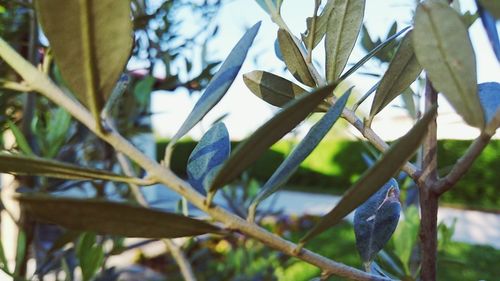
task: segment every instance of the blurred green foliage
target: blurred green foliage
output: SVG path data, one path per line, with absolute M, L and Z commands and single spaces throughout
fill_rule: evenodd
M 318 193 L 323 193 L 340 195 L 368 168 L 361 157 L 362 152 L 367 153 L 366 145 L 361 142 L 344 140 L 324 140 L 302 164 L 286 185 L 286 189 L 297 190 Z M 453 190 L 442 195 L 440 202 L 457 207 L 462 207 L 492 210 L 496 211 L 500 210 L 500 197 L 496 196 L 498 188 L 498 179 L 494 167 L 500 167 L 500 141 L 494 140 L 486 148 L 469 171 L 457 184 Z M 261 182 L 266 181 L 285 158 L 293 147 L 294 143 L 290 141 L 280 141 L 262 156 L 249 170 L 249 176 Z M 445 175 L 456 161 L 462 156 L 471 142 L 466 140 L 439 140 L 438 145 L 438 162 L 440 174 Z M 185 169 L 189 155 L 196 145 L 195 141 L 187 140 L 177 144 L 172 157 L 171 167 L 179 176 L 186 177 Z M 157 156 L 158 160 L 162 159 L 167 141 L 157 141 Z M 232 142 L 233 148 L 239 143 Z
M 298 259 L 284 255 L 269 248 L 256 241 L 242 237 L 212 237 L 191 243 L 186 249 L 186 253 L 191 261 L 199 281 L 226 280 L 273 280 L 284 281 L 288 280 L 305 281 L 320 275 L 319 269 Z M 440 250 L 438 258 L 439 265 L 438 280 L 495 280 L 499 273 L 497 263 L 500 258 L 500 251 L 488 246 L 472 245 L 450 241 L 444 250 Z M 361 262 L 356 249 L 353 228 L 350 223 L 344 222 L 323 233 L 308 243 L 307 248 L 324 256 L 354 267 L 361 268 Z M 261 223 L 267 229 L 296 243 L 318 218 L 309 216 L 295 217 L 277 216 L 279 217 L 269 217 Z M 161 256 L 153 259 L 141 259 L 140 263 L 147 266 L 153 263 L 171 280 L 183 280 L 179 274 L 174 262 L 170 257 Z M 167 262 L 167 266 L 158 267 L 154 260 L 163 263 Z M 337 277 L 332 277 L 327 280 L 348 280 Z M 393 243 L 389 243 L 388 248 L 392 251 Z

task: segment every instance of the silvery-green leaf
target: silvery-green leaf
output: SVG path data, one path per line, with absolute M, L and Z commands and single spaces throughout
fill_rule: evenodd
M 340 222 L 346 216 L 370 197 L 398 171 L 401 167 L 414 153 L 420 145 L 426 134 L 428 125 L 435 117 L 437 110 L 436 106 L 425 114 L 410 131 L 393 144 L 371 168 L 365 172 L 357 182 L 350 188 L 345 193 L 337 205 L 316 224 L 301 240 L 301 244 L 303 244 L 324 231 Z
M 496 19 L 500 19 L 500 1 L 496 0 L 478 0 L 478 2 L 492 14 Z
M 297 98 L 299 95 L 307 93 L 307 91 L 301 87 L 290 81 L 281 77 L 265 71 L 253 71 L 243 75 L 243 80 L 247 87 L 258 97 L 272 105 L 279 107 L 283 107 L 289 102 Z M 326 111 L 329 107 L 328 103 L 324 102 L 318 106 L 318 111 Z
M 229 157 L 230 153 L 231 145 L 228 132 L 224 123 L 216 123 L 211 129 L 206 132 L 190 155 L 187 166 L 187 171 L 189 183 L 202 194 L 206 194 L 206 191 L 215 175 L 222 165 L 225 160 Z
M 25 194 L 17 197 L 22 209 L 30 214 L 33 219 L 41 221 L 60 225 L 69 229 L 130 237 L 159 238 L 171 238 L 200 235 L 207 233 L 218 233 L 220 229 L 203 221 L 180 215 L 128 204 L 95 199 L 83 199 L 56 197 L 43 194 Z
M 256 160 L 277 141 L 289 132 L 303 120 L 329 95 L 333 92 L 335 85 L 329 85 L 313 90 L 311 93 L 302 95 L 291 102 L 276 115 L 259 128 L 249 137 L 245 141 L 241 142 L 223 166 L 213 181 L 209 191 L 215 191 L 233 180 L 238 176 Z
M 370 112 L 370 118 L 372 118 L 413 83 L 418 77 L 422 70 L 422 68 L 418 62 L 413 50 L 412 37 L 412 33 L 410 30 L 403 38 L 400 45 L 391 61 L 387 70 L 382 78 L 375 95 Z
M 389 45 L 398 37 L 409 29 L 411 27 L 405 27 L 405 28 L 388 38 L 383 42 L 379 44 L 374 48 L 360 60 L 345 72 L 338 80 L 341 81 L 345 80 L 346 78 L 352 74 L 374 56 L 376 55 L 382 50 Z
M 417 7 L 413 37 L 413 42 L 416 55 L 419 62 L 426 71 L 435 89 L 444 94 L 447 99 L 468 124 L 482 128 L 485 122 L 477 93 L 477 83 L 476 62 L 474 53 L 467 29 L 457 12 L 446 3 L 439 1 L 427 1 L 422 3 Z
M 364 263 L 369 264 L 390 239 L 398 223 L 401 209 L 401 205 L 399 201 L 399 188 L 397 182 L 393 179 L 391 179 L 385 184 L 367 200 L 356 209 L 354 216 L 354 228 L 356 239 L 356 245 L 359 253 Z
M 376 262 L 372 262 L 370 265 L 370 273 L 372 273 L 372 274 L 386 278 L 390 278 Z
M 37 157 L 13 154 L 0 153 L 0 172 L 23 175 L 35 175 L 65 179 L 88 180 L 92 180 L 96 179 L 101 180 L 106 180 L 122 182 L 136 182 L 135 178 L 119 175 L 101 170 L 81 167 L 76 165 L 62 162 L 50 159 L 46 159 Z
M 170 143 L 175 143 L 198 123 L 222 98 L 232 84 L 238 73 L 246 57 L 247 53 L 255 38 L 262 22 L 259 22 L 248 30 L 235 46 L 214 77 L 212 78 L 203 94 L 197 102 L 189 115 L 172 139 Z
M 482 83 L 478 85 L 479 94 L 479 98 L 483 109 L 485 114 L 485 118 L 488 124 L 500 109 L 500 84 L 496 82 L 488 82 L 486 83 Z
M 260 192 L 254 200 L 252 204 L 254 208 L 262 201 L 278 190 L 286 182 L 299 166 L 312 152 L 326 135 L 341 115 L 344 108 L 350 95 L 352 88 L 350 88 L 324 115 L 309 131 L 303 139 L 293 150 L 287 158 L 282 163 L 273 174 L 269 180 L 265 183 Z
M 95 119 L 99 120 L 100 111 L 104 105 L 105 100 L 111 92 L 124 69 L 130 55 L 133 43 L 133 31 L 129 1 L 99 0 L 85 0 L 77 1 L 55 0 L 46 1 L 46 0 L 35 1 L 38 16 L 44 32 L 48 39 L 56 62 L 66 83 L 77 96 L 92 112 Z
M 287 31 L 283 29 L 278 29 L 278 40 L 281 53 L 283 55 L 284 61 L 287 67 L 290 72 L 297 80 L 306 85 L 315 88 L 316 84 L 313 78 L 307 65 L 301 52 L 291 36 Z
M 334 8 L 335 0 L 328 0 L 328 1 L 318 17 L 317 17 L 315 26 L 314 39 L 313 48 L 316 47 L 323 38 L 326 32 L 327 28 L 328 21 L 330 14 Z M 309 42 L 310 38 L 313 34 L 311 31 L 312 25 L 312 18 L 308 17 L 306 21 L 307 27 L 306 32 L 302 36 L 302 41 L 306 43 Z
M 326 58 L 326 76 L 328 81 L 333 81 L 340 77 L 340 75 L 344 69 L 355 43 L 361 28 L 363 20 L 365 4 L 365 0 L 334 0 L 333 2 L 334 7 L 330 14 L 327 25 L 326 32 L 325 46 Z
M 481 5 L 478 5 L 478 11 L 481 18 L 482 23 L 485 29 L 489 39 L 491 45 L 496 56 L 498 61 L 500 61 L 500 41 L 498 32 L 497 27 L 496 25 L 497 21 L 489 12 L 489 11 L 484 9 Z

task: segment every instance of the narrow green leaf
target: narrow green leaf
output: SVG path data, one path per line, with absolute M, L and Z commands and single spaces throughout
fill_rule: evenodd
M 378 45 L 374 48 L 366 55 L 359 61 L 343 74 L 338 80 L 338 81 L 342 81 L 352 74 L 363 65 L 370 59 L 377 54 L 391 43 L 398 37 L 411 27 L 408 26 L 392 36 L 388 38 L 383 42 Z
M 482 6 L 488 10 L 496 19 L 500 19 L 500 1 L 496 0 L 478 0 L 481 5 Z
M 339 78 L 347 63 L 347 61 L 351 53 L 354 46 L 362 25 L 364 14 L 365 4 L 365 0 L 334 0 L 334 8 L 331 12 L 328 21 L 326 32 L 325 46 L 326 58 L 326 66 L 325 66 L 327 81 L 333 81 Z
M 34 155 L 34 154 L 24 135 L 18 127 L 12 121 L 8 120 L 7 119 L 7 123 L 14 136 L 16 140 L 16 142 L 19 148 L 24 154 L 29 155 Z
M 243 79 L 246 85 L 250 90 L 250 91 L 263 100 L 274 106 L 281 107 L 285 106 L 289 102 L 295 99 L 301 94 L 308 93 L 305 89 L 286 79 L 265 71 L 253 71 L 243 75 Z M 324 111 L 328 110 L 329 106 L 325 101 L 318 106 L 318 111 Z
M 327 29 L 328 21 L 330 14 L 334 8 L 335 0 L 328 0 L 328 1 L 318 17 L 317 16 L 315 27 L 313 48 L 316 47 L 325 35 Z M 306 21 L 307 27 L 306 32 L 302 36 L 302 40 L 306 45 L 313 33 L 311 32 L 312 24 L 312 17 L 308 17 Z
M 426 71 L 436 90 L 444 94 L 447 99 L 468 124 L 482 128 L 485 122 L 477 92 L 477 84 L 476 61 L 472 45 L 466 27 L 457 12 L 446 3 L 435 1 L 428 1 L 420 4 L 417 9 L 415 17 L 415 26 L 413 38 L 413 42 L 417 59 Z
M 129 1 L 99 0 L 67 1 L 63 0 L 41 0 L 35 2 L 39 19 L 45 34 L 49 40 L 55 60 L 61 71 L 63 77 L 71 89 L 84 104 L 89 107 L 97 121 L 105 100 L 110 94 L 116 82 L 122 73 L 130 55 L 133 43 L 133 32 L 130 5 Z
M 209 83 L 204 93 L 197 102 L 189 115 L 170 142 L 172 145 L 176 142 L 197 124 L 222 98 L 226 93 L 236 77 L 246 57 L 248 51 L 252 44 L 262 22 L 259 22 L 248 30 L 234 47 L 227 58 L 224 62 L 219 70 Z
M 403 38 L 387 70 L 382 78 L 375 95 L 370 112 L 370 118 L 372 118 L 413 83 L 418 77 L 422 70 L 422 68 L 418 62 L 413 50 L 412 37 L 412 33 L 410 30 Z
M 29 213 L 34 219 L 60 225 L 69 229 L 83 231 L 90 231 L 103 234 L 117 235 L 127 237 L 164 238 L 171 238 L 200 235 L 207 233 L 215 233 L 220 232 L 218 228 L 203 221 L 179 215 L 128 204 L 94 199 L 86 199 L 66 198 L 43 195 L 30 195 L 17 196 L 22 209 Z
M 18 234 L 17 241 L 16 249 L 15 264 L 14 276 L 20 276 L 21 271 L 27 252 L 27 246 L 26 233 L 22 230 L 20 230 Z
M 309 131 L 303 139 L 293 150 L 290 154 L 278 168 L 264 185 L 259 193 L 252 203 L 253 212 L 259 203 L 277 191 L 286 182 L 299 166 L 312 152 L 326 135 L 339 118 L 340 117 L 350 95 L 352 88 L 349 88 L 346 92 L 324 115 Z
M 80 267 L 82 272 L 82 276 L 84 281 L 91 280 L 95 275 L 104 260 L 104 253 L 102 245 L 96 243 L 96 234 L 90 232 L 86 232 L 81 235 L 77 243 L 76 248 L 76 252 L 79 262 Z
M 275 116 L 258 129 L 248 138 L 237 147 L 234 152 L 225 163 L 213 181 L 209 190 L 213 192 L 230 182 L 238 176 L 272 145 L 293 129 L 299 123 L 303 120 L 329 95 L 333 92 L 335 85 L 330 85 L 318 88 L 309 94 L 305 94 L 296 99 L 291 102 Z
M 25 175 L 35 175 L 58 178 L 64 179 L 87 180 L 94 180 L 94 179 L 115 181 L 122 182 L 137 182 L 136 178 L 129 177 L 95 169 L 85 168 L 72 164 L 37 157 L 0 153 L 0 172 L 7 173 Z
M 428 125 L 435 117 L 437 110 L 436 106 L 425 114 L 410 131 L 393 144 L 373 166 L 363 174 L 359 180 L 350 188 L 346 192 L 338 204 L 327 214 L 301 239 L 301 243 L 305 243 L 319 234 L 338 223 L 347 215 L 371 196 L 397 172 L 401 167 L 414 153 L 420 145 L 426 134 Z
M 291 74 L 299 81 L 304 84 L 311 87 L 315 87 L 316 84 L 313 78 L 302 54 L 298 47 L 291 36 L 287 31 L 283 29 L 278 29 L 278 39 L 280 50 L 286 65 Z

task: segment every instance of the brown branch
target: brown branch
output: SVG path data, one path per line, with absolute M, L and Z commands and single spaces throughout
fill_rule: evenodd
M 421 210 L 420 232 L 419 235 L 420 239 L 421 263 L 421 276 L 422 280 L 436 280 L 437 260 L 437 223 L 438 201 L 439 196 L 432 191 L 431 186 L 438 180 L 437 167 L 437 130 L 436 117 L 429 125 L 427 136 L 425 137 L 423 145 L 422 174 L 417 182 L 419 189 L 419 195 Z M 425 95 L 425 112 L 437 105 L 437 92 L 432 85 L 428 77 L 426 77 Z
M 483 132 L 479 137 L 475 139 L 466 152 L 456 163 L 453 167 L 451 171 L 442 179 L 436 182 L 432 187 L 433 191 L 437 194 L 440 195 L 449 190 L 457 183 L 470 168 L 474 162 L 488 144 L 492 137 L 492 135 Z

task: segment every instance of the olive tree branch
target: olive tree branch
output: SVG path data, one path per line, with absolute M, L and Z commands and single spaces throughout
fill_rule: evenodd
M 390 279 L 366 273 L 355 268 L 336 262 L 311 251 L 304 249 L 297 254 L 293 253 L 297 245 L 282 238 L 225 210 L 217 206 L 208 206 L 204 203 L 206 199 L 186 182 L 175 175 L 171 170 L 166 168 L 144 154 L 126 139 L 114 130 L 104 133 L 100 131 L 91 113 L 76 100 L 67 95 L 46 76 L 23 58 L 0 37 L 0 55 L 26 82 L 33 90 L 42 94 L 56 104 L 66 109 L 74 117 L 102 139 L 124 154 L 148 172 L 148 175 L 184 197 L 195 206 L 209 215 L 214 219 L 225 224 L 227 229 L 240 232 L 259 241 L 272 248 L 321 268 L 323 272 L 349 278 L 355 280 L 386 280 Z
M 489 134 L 485 132 L 482 132 L 479 137 L 474 140 L 465 153 L 455 164 L 450 172 L 446 176 L 435 183 L 432 187 L 434 192 L 440 195 L 449 190 L 461 179 L 470 168 L 474 162 L 479 156 L 484 149 L 488 144 L 492 138 L 493 134 Z

